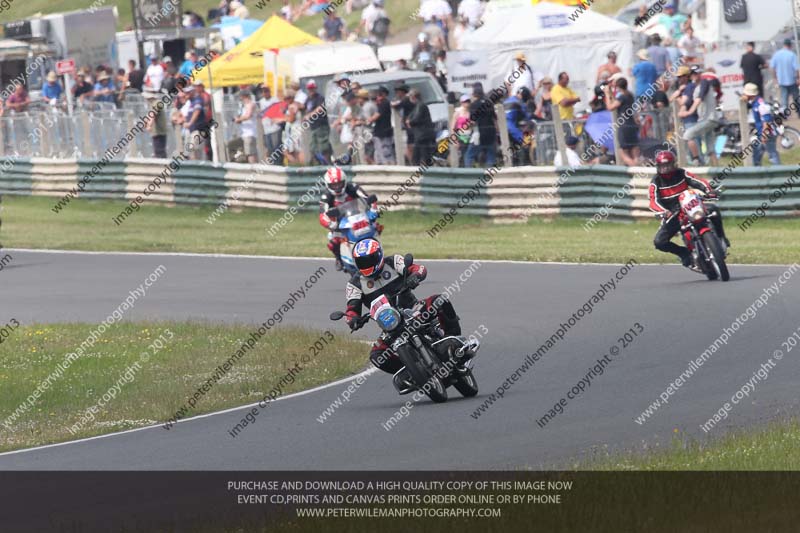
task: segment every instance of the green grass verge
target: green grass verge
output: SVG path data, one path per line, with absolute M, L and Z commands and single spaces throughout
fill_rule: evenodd
M 38 14 L 48 14 L 86 9 L 89 3 L 77 0 L 28 0 L 24 2 L 12 0 L 12 7 L 0 12 L 0 23 L 18 20 Z M 386 9 L 392 22 L 392 33 L 398 33 L 418 23 L 410 15 L 420 6 L 416 1 L 393 1 L 387 3 Z M 256 0 L 245 2 L 253 19 L 266 20 L 272 15 L 278 13 L 283 4 L 282 0 L 270 0 L 266 7 L 259 9 L 256 5 Z M 131 2 L 127 1 L 108 1 L 100 7 L 109 7 L 116 6 L 119 15 L 117 28 L 119 32 L 132 26 Z M 219 7 L 219 2 L 215 0 L 182 0 L 183 11 L 193 11 L 205 18 L 208 10 Z M 304 16 L 293 23 L 301 29 L 315 36 L 322 25 L 324 13 L 313 16 Z M 355 29 L 360 19 L 360 10 L 347 16 L 343 6 L 339 12 L 350 30 Z M 302 0 L 292 0 L 292 4 L 295 8 L 301 4 Z
M 622 454 L 611 454 L 573 465 L 575 470 L 638 471 L 771 471 L 800 470 L 800 421 L 794 419 L 784 422 L 775 422 L 763 428 L 734 431 L 717 438 L 702 442 L 694 440 L 685 441 L 677 437 L 665 448 L 654 447 L 645 452 Z
M 302 213 L 270 239 L 266 230 L 284 215 L 283 211 L 256 209 L 227 212 L 210 226 L 205 220 L 215 207 L 204 207 L 145 205 L 118 227 L 111 220 L 128 204 L 120 201 L 73 200 L 59 215 L 51 211 L 55 198 L 5 196 L 1 240 L 4 247 L 112 251 L 189 252 L 305 256 L 327 256 L 326 230 L 319 226 L 316 213 Z M 381 220 L 386 227 L 382 240 L 390 253 L 411 253 L 424 258 L 462 258 L 616 263 L 633 258 L 640 262 L 674 263 L 673 257 L 654 250 L 652 240 L 658 226 L 656 220 L 631 223 L 603 221 L 588 232 L 583 229 L 584 219 L 562 218 L 551 220 L 533 219 L 524 224 L 497 224 L 486 218 L 461 215 L 433 239 L 427 233 L 440 216 L 414 211 L 385 213 Z M 745 232 L 738 229 L 736 219 L 725 219 L 732 245 L 730 261 L 736 263 L 789 263 L 797 260 L 797 242 L 800 235 L 800 219 L 761 219 Z
M 15 419 L 8 419 L 70 353 L 78 349 L 97 324 L 21 325 L 0 346 L 0 451 L 10 450 L 108 433 L 167 421 L 240 347 L 254 330 L 254 326 L 177 322 L 139 323 L 122 322 L 112 326 L 56 379 L 52 378 L 37 401 Z M 282 395 L 320 385 L 351 374 L 366 366 L 367 346 L 335 331 L 333 340 L 316 356 L 308 349 L 325 333 L 291 327 L 272 330 L 254 344 L 198 402 L 185 417 L 259 401 L 274 388 L 299 361 L 302 369 L 293 373 L 294 381 L 284 380 Z M 116 385 L 115 398 L 108 397 L 104 406 L 97 403 Z
M 27 0 L 23 3 L 18 0 L 12 0 L 12 6 L 0 13 L 0 23 L 18 20 L 38 14 L 47 14 L 86 9 L 88 2 L 76 0 Z M 392 34 L 398 33 L 420 23 L 415 19 L 410 16 L 419 8 L 419 2 L 415 0 L 396 0 L 387 2 L 385 7 L 392 22 Z M 255 0 L 246 2 L 251 18 L 265 20 L 279 11 L 283 4 L 282 0 L 272 0 L 262 9 L 257 8 Z M 116 6 L 119 16 L 118 31 L 132 26 L 131 1 L 107 1 L 100 7 L 109 7 Z M 183 11 L 195 11 L 205 18 L 209 9 L 218 8 L 219 2 L 215 0 L 182 0 Z M 293 23 L 305 31 L 314 35 L 322 27 L 323 13 L 315 16 L 304 16 Z M 592 6 L 593 11 L 612 15 L 627 4 L 628 0 L 604 0 Z M 338 12 L 344 19 L 349 29 L 354 29 L 360 19 L 360 10 L 347 16 L 343 7 Z M 292 0 L 292 5 L 296 7 L 301 4 L 303 0 Z

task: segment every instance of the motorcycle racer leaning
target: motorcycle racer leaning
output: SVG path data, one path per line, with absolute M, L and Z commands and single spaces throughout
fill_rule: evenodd
M 411 308 L 417 301 L 410 289 L 416 288 L 427 276 L 427 270 L 423 265 L 413 264 L 407 267 L 403 256 L 393 255 L 385 258 L 380 242 L 373 239 L 364 239 L 355 245 L 353 253 L 354 260 L 359 272 L 353 275 L 346 285 L 345 295 L 347 303 L 346 320 L 353 332 L 360 327 L 357 319 L 361 316 L 363 304 L 369 307 L 374 300 L 385 294 L 390 299 L 400 293 L 399 306 L 403 308 Z M 459 319 L 451 302 L 437 293 L 425 299 L 422 312 L 437 316 L 440 326 L 446 336 L 461 336 L 461 329 Z M 394 374 L 404 367 L 396 354 L 390 352 L 389 347 L 380 337 L 373 345 L 369 356 L 372 364 L 381 370 L 390 374 Z
M 696 177 L 685 170 L 676 166 L 674 153 L 668 151 L 661 151 L 656 156 L 656 161 L 657 172 L 649 187 L 650 209 L 657 213 L 664 213 L 661 225 L 654 239 L 655 249 L 677 255 L 684 266 L 691 268 L 691 254 L 686 247 L 675 244 L 671 240 L 680 230 L 681 225 L 678 217 L 679 201 L 679 195 L 690 187 L 700 190 L 709 198 L 717 198 L 716 192 L 708 181 Z M 729 248 L 730 244 L 724 233 L 721 215 L 716 205 L 707 204 L 706 209 L 711 213 L 718 213 L 711 220 L 718 235 Z
M 329 210 L 351 200 L 358 198 L 368 200 L 368 195 L 361 186 L 348 181 L 345 173 L 341 168 L 334 166 L 326 170 L 325 179 L 326 192 L 321 196 L 319 221 L 322 226 L 330 230 L 328 237 L 328 248 L 333 254 L 336 260 L 336 270 L 342 270 L 343 266 L 341 260 L 340 247 L 343 240 L 341 233 L 337 231 L 338 221 L 327 214 Z M 378 218 L 379 214 L 377 207 L 377 203 L 373 203 L 367 214 L 371 223 Z M 383 231 L 383 226 L 378 223 L 377 228 L 379 234 Z

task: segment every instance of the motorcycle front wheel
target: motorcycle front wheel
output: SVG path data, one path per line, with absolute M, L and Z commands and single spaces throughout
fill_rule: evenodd
M 718 278 L 724 281 L 728 281 L 730 278 L 721 244 L 719 239 L 713 232 L 709 231 L 703 235 L 703 241 L 710 256 L 710 262 L 715 275 L 714 279 Z
M 800 146 L 800 131 L 790 126 L 785 126 L 783 135 L 778 138 L 777 146 L 778 152 L 787 152 L 792 150 L 798 146 Z
M 399 348 L 397 353 L 398 357 L 410 374 L 416 386 L 423 392 L 433 401 L 437 403 L 442 403 L 447 401 L 448 397 L 446 389 L 439 378 L 432 374 L 421 362 L 415 348 L 407 344 L 403 344 Z
M 470 370 L 465 374 L 459 377 L 453 384 L 453 385 L 463 397 L 473 397 L 477 395 L 479 391 L 477 382 L 471 370 Z

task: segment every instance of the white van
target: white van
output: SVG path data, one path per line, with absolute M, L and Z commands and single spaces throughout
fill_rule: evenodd
M 705 42 L 716 43 L 741 43 L 749 41 L 761 42 L 770 40 L 789 27 L 793 17 L 791 0 L 697 0 L 689 4 L 696 36 Z
M 365 90 L 374 91 L 384 85 L 390 92 L 389 98 L 393 99 L 395 85 L 401 82 L 408 85 L 410 89 L 416 89 L 420 91 L 422 101 L 428 105 L 432 120 L 436 126 L 437 131 L 447 128 L 448 122 L 448 106 L 445 94 L 437 80 L 429 73 L 421 71 L 393 71 L 389 72 L 381 72 L 354 76 L 351 81 L 358 81 Z

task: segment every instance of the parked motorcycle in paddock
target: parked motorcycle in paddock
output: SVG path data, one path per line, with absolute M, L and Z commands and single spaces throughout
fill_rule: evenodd
M 739 123 L 723 119 L 716 130 L 717 144 L 715 148 L 719 155 L 730 155 L 739 154 L 743 151 L 741 131 Z M 786 124 L 784 119 L 777 121 L 775 132 L 777 139 L 776 147 L 780 153 L 791 151 L 800 144 L 800 130 Z M 786 109 L 775 100 L 771 105 L 773 117 L 787 117 Z M 752 146 L 757 138 L 753 124 L 753 117 L 748 113 L 749 138 L 746 146 Z M 735 93 L 740 96 L 739 92 Z
M 687 190 L 680 194 L 679 199 L 680 208 L 678 214 L 681 225 L 681 235 L 685 244 L 691 253 L 695 270 L 705 275 L 710 280 L 717 280 L 728 281 L 730 277 L 728 268 L 725 259 L 727 255 L 727 247 L 724 241 L 717 233 L 712 222 L 712 218 L 719 215 L 718 211 L 710 211 L 705 207 L 705 202 L 717 198 L 713 197 L 705 197 L 694 190 Z M 659 217 L 664 217 L 660 212 Z
M 480 347 L 477 339 L 460 336 L 445 336 L 440 329 L 436 313 L 425 313 L 425 303 L 413 297 L 414 305 L 407 309 L 400 307 L 401 295 L 416 288 L 418 281 L 406 276 L 399 292 L 391 296 L 383 295 L 373 301 L 368 313 L 356 319 L 356 330 L 371 320 L 376 321 L 382 331 L 381 338 L 405 366 L 393 376 L 393 384 L 400 395 L 421 391 L 437 404 L 448 400 L 447 388 L 453 386 L 465 397 L 472 397 L 478 394 L 478 385 L 473 373 L 473 359 Z M 330 313 L 330 319 L 336 321 L 344 317 L 345 313 L 341 311 Z M 406 267 L 413 265 L 413 255 L 407 254 L 404 258 Z
M 336 225 L 332 231 L 339 232 L 344 240 L 341 244 L 340 253 L 344 272 L 349 276 L 357 272 L 356 266 L 352 256 L 353 247 L 358 241 L 368 238 L 378 240 L 383 227 L 376 222 L 378 214 L 371 214 L 370 206 L 378 199 L 375 195 L 370 195 L 367 199 L 356 198 L 328 210 L 326 214 L 332 219 L 336 221 Z

